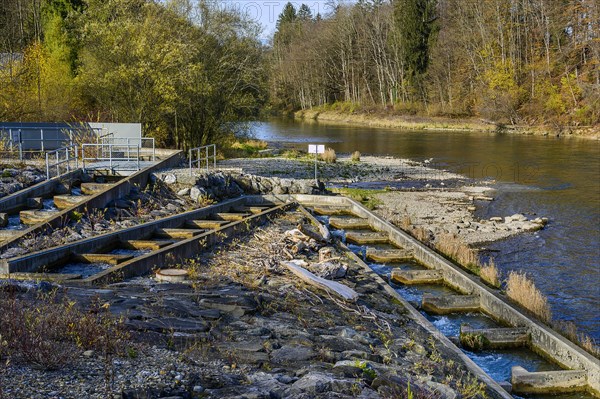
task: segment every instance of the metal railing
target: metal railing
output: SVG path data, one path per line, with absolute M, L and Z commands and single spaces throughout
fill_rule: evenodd
M 71 171 L 71 164 L 74 160 L 75 168 L 73 169 L 78 169 L 78 147 L 75 145 L 72 145 L 64 147 L 55 150 L 46 152 L 45 156 L 46 162 L 46 178 L 51 179 L 51 173 L 56 167 L 56 176 L 61 176 L 61 167 L 63 164 L 67 174 Z
M 205 168 L 207 172 L 209 169 L 210 160 L 212 157 L 213 168 L 217 169 L 216 168 L 216 144 L 209 144 L 209 145 L 193 148 L 189 150 L 189 162 L 190 176 L 193 172 L 194 165 L 197 165 L 197 169 L 199 170 L 202 168 L 202 164 L 205 163 Z M 212 156 L 208 153 L 212 151 Z
M 117 165 L 119 169 L 124 170 L 130 167 L 130 165 L 123 165 L 122 162 L 133 162 L 136 166 L 137 170 L 140 170 L 140 146 L 132 144 L 110 144 L 82 144 L 81 158 L 83 171 L 86 172 L 86 161 L 101 162 L 108 162 L 108 165 L 102 165 L 112 169 Z
M 139 138 L 129 137 L 114 137 L 112 133 L 107 134 L 99 137 L 100 144 L 113 144 L 117 145 L 121 144 L 126 145 L 130 145 L 137 144 L 140 148 L 140 153 L 142 157 L 147 156 L 150 160 L 155 161 L 156 157 L 155 139 L 150 137 L 143 137 Z

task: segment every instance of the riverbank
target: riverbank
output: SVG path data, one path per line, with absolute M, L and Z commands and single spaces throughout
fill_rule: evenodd
M 351 113 L 337 110 L 324 110 L 316 108 L 295 112 L 294 117 L 305 122 L 316 122 L 326 124 L 345 124 L 368 127 L 407 130 L 429 130 L 453 132 L 481 132 L 486 133 L 495 132 L 508 134 L 565 137 L 575 137 L 596 140 L 600 140 L 600 126 L 537 126 L 515 125 L 502 125 L 476 118 L 455 118 L 408 115 L 399 115 L 382 112 L 368 112 L 356 111 Z

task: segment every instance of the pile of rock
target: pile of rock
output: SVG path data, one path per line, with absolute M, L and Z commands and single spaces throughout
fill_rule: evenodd
M 45 175 L 41 170 L 29 165 L 21 169 L 10 167 L 2 168 L 0 174 L 0 198 L 6 196 L 30 186 L 31 186 L 45 180 Z

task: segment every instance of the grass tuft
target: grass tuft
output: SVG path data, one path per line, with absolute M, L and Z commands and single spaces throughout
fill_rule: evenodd
M 533 313 L 543 322 L 550 323 L 552 319 L 551 311 L 547 299 L 539 290 L 534 283 L 526 274 L 521 272 L 511 271 L 508 276 L 506 292 L 509 298 L 519 304 Z
M 358 151 L 354 151 L 352 154 L 351 158 L 352 162 L 360 162 L 361 157 L 361 153 Z
M 481 280 L 493 287 L 500 288 L 501 283 L 500 282 L 500 273 L 495 263 L 493 258 L 490 258 L 488 262 L 480 267 L 480 276 Z
M 477 274 L 479 274 L 480 265 L 480 261 L 476 251 L 471 248 L 456 235 L 454 234 L 445 233 L 438 236 L 435 243 L 435 248 L 468 269 Z
M 336 152 L 331 148 L 327 148 L 324 153 L 320 155 L 321 159 L 327 163 L 335 163 L 337 159 Z

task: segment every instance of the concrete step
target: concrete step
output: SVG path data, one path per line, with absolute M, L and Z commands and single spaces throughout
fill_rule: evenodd
M 157 250 L 169 245 L 173 244 L 173 241 L 169 240 L 128 240 L 126 241 L 122 241 L 122 245 L 127 248 L 134 249 L 142 250 L 146 249 L 151 250 Z
M 348 208 L 347 207 L 333 206 L 315 206 L 313 209 L 317 214 L 322 215 L 328 216 L 337 215 L 346 215 L 351 214 Z
M 106 254 L 77 254 L 73 255 L 74 260 L 79 262 L 90 263 L 104 263 L 114 265 L 116 265 L 131 259 L 133 258 L 133 255 L 128 255 Z
M 462 346 L 472 350 L 493 349 L 501 349 L 521 347 L 526 345 L 529 341 L 529 330 L 526 328 L 501 328 L 479 329 L 474 329 L 467 325 L 461 325 L 460 332 L 460 341 Z
M 218 220 L 231 221 L 229 222 L 236 221 L 240 221 L 252 215 L 249 213 L 233 213 L 219 212 L 221 213 L 216 213 L 211 216 L 213 216 Z
M 31 198 L 27 198 L 26 204 L 27 208 L 31 209 L 32 210 L 38 210 L 43 208 L 43 198 L 41 197 L 35 197 Z
M 388 234 L 380 232 L 356 232 L 350 231 L 346 233 L 346 239 L 348 242 L 360 245 L 375 244 L 383 244 L 388 242 L 389 238 Z
M 54 211 L 25 210 L 20 212 L 20 220 L 22 224 L 30 225 L 34 225 L 40 223 L 42 223 L 52 218 L 60 212 L 58 210 Z
M 227 221 L 211 220 L 190 220 L 185 223 L 186 228 L 187 227 L 193 228 L 210 229 L 217 229 L 231 222 Z
M 232 211 L 238 213 L 245 213 L 258 214 L 263 212 L 272 207 L 268 206 L 264 205 L 266 206 L 241 206 L 232 208 Z
M 204 229 L 191 229 L 169 228 L 164 228 L 162 229 L 157 229 L 154 234 L 155 237 L 162 238 L 185 239 L 191 238 L 202 233 L 208 231 Z
M 519 394 L 554 394 L 584 391 L 588 385 L 587 378 L 587 370 L 565 370 L 537 372 L 529 372 L 521 366 L 514 366 L 511 371 L 512 392 Z
M 102 183 L 82 183 L 80 188 L 82 193 L 82 194 L 91 195 L 99 193 L 104 191 L 111 187 L 114 184 Z
M 67 195 L 57 195 L 52 198 L 54 198 L 54 203 L 57 208 L 61 210 L 66 209 L 84 202 L 91 197 L 84 195 L 79 196 Z
M 424 294 L 422 300 L 422 307 L 426 312 L 440 315 L 461 312 L 475 312 L 480 310 L 480 298 L 476 295 L 450 295 L 438 296 L 431 294 Z
M 428 284 L 438 284 L 443 283 L 443 274 L 441 271 L 433 270 L 409 270 L 393 269 L 391 273 L 391 280 L 396 283 L 399 283 L 407 285 Z
M 413 256 L 411 252 L 406 250 L 400 249 L 385 249 L 367 248 L 366 255 L 369 260 L 379 263 L 392 263 L 409 261 L 413 260 Z
M 338 217 L 332 216 L 329 220 L 329 225 L 337 229 L 345 229 L 343 230 L 352 229 L 370 229 L 370 225 L 367 219 L 351 217 Z

